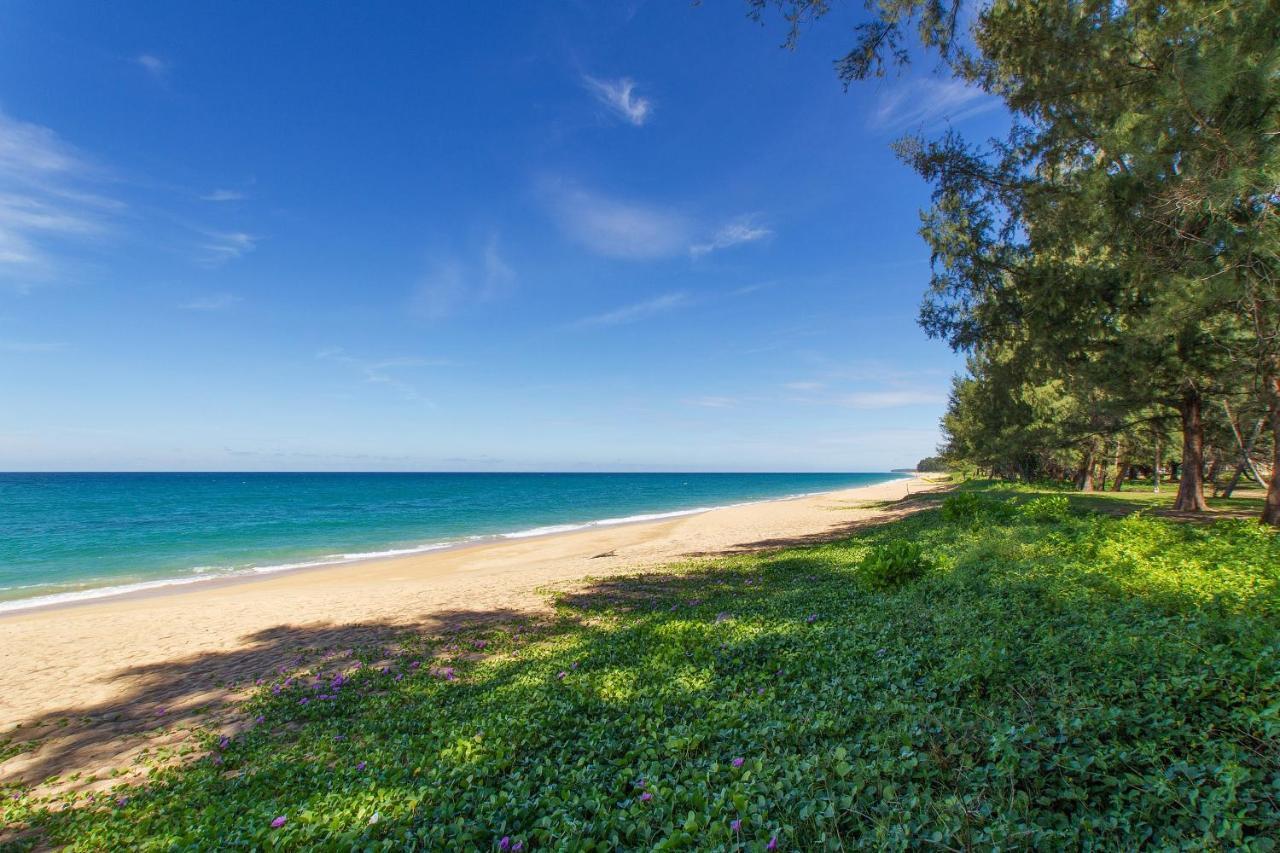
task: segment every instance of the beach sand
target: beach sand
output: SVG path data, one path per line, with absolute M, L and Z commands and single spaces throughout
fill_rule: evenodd
M 479 545 L 450 550 L 168 588 L 89 602 L 0 615 L 0 736 L 34 747 L 0 763 L 0 782 L 39 782 L 57 774 L 65 778 L 53 787 L 103 787 L 84 778 L 124 772 L 116 783 L 147 772 L 134 761 L 146 749 L 180 746 L 193 727 L 232 729 L 239 723 L 234 704 L 258 678 L 269 678 L 296 659 L 300 649 L 346 648 L 388 641 L 407 630 L 436 633 L 479 620 L 516 621 L 547 613 L 546 587 L 564 589 L 590 578 L 649 569 L 677 561 L 805 544 L 850 534 L 864 525 L 889 520 L 922 504 L 915 501 L 886 505 L 938 487 L 923 479 L 905 480 L 782 501 L 760 502 L 666 520 Z M 65 777 L 78 771 L 86 775 L 72 783 Z

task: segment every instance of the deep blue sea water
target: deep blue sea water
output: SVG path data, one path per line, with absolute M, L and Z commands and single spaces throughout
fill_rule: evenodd
M 247 574 L 438 548 L 489 538 L 530 536 L 594 525 L 607 525 L 734 504 L 884 482 L 900 476 L 886 473 L 803 474 L 417 473 L 168 473 L 34 474 L 0 474 L 0 611 L 240 573 Z

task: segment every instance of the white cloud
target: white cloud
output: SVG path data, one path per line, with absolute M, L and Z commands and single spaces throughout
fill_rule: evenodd
M 134 60 L 137 64 L 149 73 L 153 77 L 163 80 L 170 69 L 170 63 L 159 57 L 153 54 L 145 53 L 137 56 Z
M 496 234 L 486 242 L 482 255 L 481 266 L 481 284 L 478 295 L 481 301 L 491 301 L 506 296 L 515 284 L 517 277 L 515 270 L 505 259 L 501 252 Z
M 0 200 L 0 279 L 24 291 L 38 282 L 53 277 L 55 265 L 51 252 L 58 245 L 83 241 L 106 230 L 105 215 L 124 206 L 120 203 L 80 188 L 98 176 L 82 157 L 48 128 L 13 119 L 0 111 Z
M 468 291 L 467 280 L 461 263 L 454 258 L 435 260 L 428 270 L 415 286 L 412 298 L 412 308 L 415 314 L 427 319 L 434 320 L 448 316 L 456 311 L 462 304 Z
M 689 251 L 693 256 L 698 257 L 719 250 L 764 239 L 773 233 L 770 229 L 755 224 L 750 217 L 744 217 L 723 226 L 714 233 L 708 241 L 690 246 Z
M 42 341 L 38 342 L 24 341 L 0 340 L 0 352 L 6 352 L 26 354 L 61 352 L 68 349 L 68 345 L 64 342 L 50 342 Z
M 414 287 L 411 299 L 411 310 L 424 319 L 435 320 L 452 315 L 470 305 L 493 302 L 506 297 L 514 288 L 518 275 L 502 254 L 498 238 L 495 234 L 471 257 L 462 257 L 449 253 L 441 254 L 431 260 L 425 273 Z
M 688 245 L 690 228 L 686 219 L 673 211 L 649 205 L 614 199 L 560 182 L 548 184 L 546 191 L 552 212 L 563 232 L 573 240 L 603 256 L 626 259 L 647 259 L 670 256 L 683 252 Z
M 677 292 L 664 295 L 648 300 L 628 305 L 603 313 L 583 318 L 572 325 L 580 328 L 622 325 L 640 321 L 690 303 L 687 294 Z
M 224 310 L 242 302 L 244 297 L 229 293 L 218 293 L 196 298 L 180 306 L 186 310 L 209 312 Z
M 958 80 L 928 77 L 903 81 L 881 92 L 878 105 L 870 120 L 872 128 L 897 131 L 910 127 L 928 127 L 944 122 L 956 122 L 998 108 L 999 100 Z
M 876 409 L 897 408 L 916 405 L 935 405 L 945 403 L 947 398 L 945 394 L 933 391 L 897 389 L 855 392 L 839 396 L 835 399 L 839 404 L 856 409 Z
M 102 186 L 122 187 L 124 183 L 62 140 L 52 129 L 14 119 L 0 111 L 0 283 L 24 292 L 38 284 L 57 279 L 75 259 L 76 251 L 117 234 L 128 221 L 120 216 L 129 207 L 123 202 L 96 192 Z M 169 223 L 177 222 L 190 235 L 197 234 L 198 262 L 214 267 L 252 251 L 259 238 L 240 231 L 219 231 L 183 223 L 179 218 L 160 212 L 159 217 Z
M 240 257 L 254 250 L 258 241 L 258 237 L 242 232 L 224 232 L 204 231 L 205 242 L 200 246 L 203 251 L 200 261 L 207 266 L 217 266 Z
M 643 125 L 651 115 L 653 105 L 649 99 L 635 95 L 635 82 L 630 78 L 621 78 L 614 80 L 599 79 L 585 74 L 582 82 L 598 101 L 619 117 L 638 127 Z
M 226 189 L 217 189 L 209 193 L 200 196 L 201 200 L 212 202 L 227 202 L 244 200 L 248 196 L 244 193 L 239 191 Z
M 685 402 L 689 405 L 704 408 L 711 408 L 715 409 L 730 408 L 735 406 L 740 402 L 737 398 L 722 396 L 709 395 L 690 399 Z
M 393 372 L 406 369 L 443 366 L 450 364 L 449 360 L 439 359 L 428 359 L 417 357 L 396 357 L 373 360 L 356 357 L 349 354 L 341 347 L 327 347 L 315 353 L 317 359 L 348 366 L 357 371 L 362 376 L 365 383 L 389 387 L 398 392 L 406 400 L 427 402 L 418 390 L 416 386 L 398 376 Z

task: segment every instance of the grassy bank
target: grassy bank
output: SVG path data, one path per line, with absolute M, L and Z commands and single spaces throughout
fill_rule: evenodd
M 561 600 L 554 624 L 507 624 L 441 638 L 406 637 L 400 647 L 361 650 L 366 666 L 325 664 L 265 687 L 253 701 L 254 725 L 188 766 L 163 771 L 144 787 L 98 795 L 69 810 L 11 791 L 2 806 L 4 823 L 76 849 L 169 848 L 516 849 L 914 847 L 1132 847 L 1142 844 L 1272 848 L 1280 812 L 1280 542 L 1253 522 L 1180 523 L 1127 512 L 1132 494 L 1084 499 L 996 486 L 963 492 L 939 506 L 840 543 L 674 568 L 670 574 L 606 580 Z

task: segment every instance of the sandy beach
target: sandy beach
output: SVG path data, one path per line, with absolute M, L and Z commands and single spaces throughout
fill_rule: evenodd
M 576 532 L 182 587 L 0 615 L 0 732 L 18 742 L 39 739 L 40 746 L 0 762 L 0 781 L 36 781 L 80 771 L 100 777 L 123 770 L 144 747 L 174 743 L 199 719 L 201 725 L 235 724 L 234 716 L 209 722 L 208 708 L 227 707 L 257 679 L 276 673 L 303 649 L 345 647 L 388 639 L 406 630 L 439 631 L 477 620 L 512 620 L 547 612 L 546 588 L 566 588 L 587 578 L 653 568 L 676 561 L 796 545 L 844 535 L 865 524 L 896 517 L 911 507 L 891 503 L 937 487 L 922 479 L 903 480 L 789 500 L 754 503 L 661 521 Z

